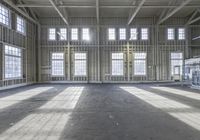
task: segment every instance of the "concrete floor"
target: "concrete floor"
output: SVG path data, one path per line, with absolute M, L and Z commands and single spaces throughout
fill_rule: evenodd
M 109 84 L 89 84 L 65 85 L 41 84 L 3 91 L 0 92 L 0 140 L 58 140 L 56 139 L 65 140 L 200 140 L 200 91 L 190 89 L 186 87 L 163 87 L 150 84 L 143 85 L 133 84 L 123 84 L 119 85 Z

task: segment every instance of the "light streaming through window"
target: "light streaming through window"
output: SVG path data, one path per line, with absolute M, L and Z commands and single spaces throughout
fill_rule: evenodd
M 139 53 L 135 53 L 134 56 L 134 75 L 146 75 L 146 53 L 145 52 L 141 52 Z
M 124 74 L 123 72 L 124 66 L 123 68 L 124 63 L 123 65 L 124 62 L 123 57 L 123 53 L 112 53 L 112 75 L 115 76 L 122 76 Z
M 87 54 L 85 53 L 75 53 L 75 62 L 74 75 L 77 76 L 86 76 L 87 74 Z
M 52 76 L 64 76 L 64 53 L 52 53 Z

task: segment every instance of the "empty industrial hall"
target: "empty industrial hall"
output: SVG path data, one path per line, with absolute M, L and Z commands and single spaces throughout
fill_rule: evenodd
M 200 140 L 200 0 L 0 0 L 0 140 Z

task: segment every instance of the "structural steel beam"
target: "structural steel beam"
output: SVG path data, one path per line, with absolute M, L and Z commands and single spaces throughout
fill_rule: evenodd
M 189 24 L 189 25 L 200 20 L 200 17 L 198 17 L 194 19 L 187 23 Z
M 68 26 L 69 24 L 67 17 L 64 16 L 59 8 L 56 4 L 54 0 L 49 0 L 49 1 L 52 5 L 54 8 L 58 13 L 63 20 Z
M 128 21 L 128 25 L 130 25 L 130 24 L 137 14 L 141 8 L 143 4 L 144 4 L 146 0 L 142 0 L 139 4 L 139 5 L 134 12 L 134 14 L 133 12 Z
M 190 2 L 193 0 L 186 0 L 182 2 L 181 5 L 180 5 L 173 10 L 169 13 L 163 18 L 160 20 L 159 20 L 158 24 L 161 24 L 162 23 L 173 15 L 178 11 L 181 9 Z
M 99 0 L 96 0 L 96 15 L 97 21 L 97 25 L 99 25 Z
M 50 8 L 54 6 L 47 4 L 17 4 L 17 7 L 26 7 L 41 8 L 39 7 L 44 8 L 44 7 L 46 8 Z M 96 8 L 96 6 L 94 5 L 66 5 L 62 4 L 64 5 L 57 5 L 57 7 L 61 8 L 65 8 L 63 7 L 68 8 Z M 98 7 L 101 8 L 109 8 L 107 9 L 112 8 L 136 8 L 139 6 L 131 5 L 102 5 Z M 176 5 L 169 5 L 171 6 L 165 5 L 144 5 L 140 8 L 159 8 L 157 9 L 166 8 L 175 8 L 178 6 Z M 186 5 L 183 7 L 188 8 L 199 8 L 200 6 L 200 5 Z

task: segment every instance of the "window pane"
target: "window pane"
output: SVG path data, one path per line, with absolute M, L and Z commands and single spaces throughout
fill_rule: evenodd
M 21 78 L 22 76 L 22 64 L 21 49 L 14 47 L 10 47 L 12 46 L 5 45 L 5 77 L 6 79 L 13 78 Z
M 113 28 L 109 28 L 108 31 L 108 40 L 115 40 L 116 38 L 115 29 Z
M 146 75 L 146 53 L 142 52 L 140 53 L 135 53 L 134 56 L 134 75 Z
M 86 76 L 87 74 L 87 62 L 86 53 L 75 53 L 75 62 L 74 75 L 77 76 Z
M 55 76 L 64 76 L 64 53 L 52 53 L 52 75 Z
M 90 40 L 89 29 L 90 28 L 83 28 L 82 31 L 82 40 L 86 40 L 86 41 Z
M 18 16 L 17 17 L 17 31 L 21 33 L 25 34 L 25 20 L 22 18 Z
M 138 36 L 137 28 L 131 28 L 130 31 L 130 40 L 137 40 L 137 34 Z
M 71 40 L 78 40 L 78 29 L 76 28 L 72 28 L 71 31 Z
M 179 28 L 178 31 L 178 39 L 181 40 L 185 40 L 185 29 L 183 28 Z
M 124 69 L 123 65 L 124 61 L 123 60 L 123 53 L 112 53 L 112 75 L 117 76 L 122 76 L 123 74 L 123 67 Z
M 182 72 L 183 58 L 183 53 L 171 53 L 171 73 L 172 77 L 174 74 L 175 66 L 180 66 L 180 73 L 182 76 Z
M 168 28 L 167 30 L 167 34 L 168 40 L 174 40 L 175 38 L 175 32 L 174 28 Z
M 0 23 L 7 25 L 11 24 L 10 23 L 9 14 L 9 10 L 7 8 L 0 4 Z
M 126 40 L 126 29 L 124 28 L 120 28 L 119 31 L 119 39 L 122 40 Z
M 149 37 L 148 34 L 149 36 L 148 32 L 148 28 L 142 28 L 141 31 L 141 40 L 148 40 Z
M 56 40 L 56 29 L 54 28 L 49 28 L 48 37 L 49 35 L 49 40 Z
M 67 40 L 67 29 L 65 28 L 60 28 L 60 40 Z

